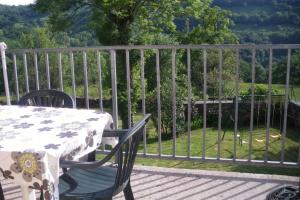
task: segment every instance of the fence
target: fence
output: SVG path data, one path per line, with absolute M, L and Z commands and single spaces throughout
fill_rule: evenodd
M 300 49 L 300 45 L 296 44 L 272 45 L 158 45 L 136 46 L 111 46 L 68 48 L 36 49 L 6 49 L 2 42 L 1 47 L 1 53 L 6 104 L 10 105 L 13 100 L 17 101 L 22 93 L 43 88 L 53 88 L 61 90 L 68 88 L 68 92 L 78 101 L 78 87 L 83 93 L 85 107 L 89 110 L 91 99 L 89 92 L 91 88 L 90 81 L 98 92 L 97 97 L 93 93 L 93 98 L 97 98 L 99 109 L 105 110 L 103 103 L 105 98 L 111 99 L 111 111 L 114 121 L 115 128 L 119 127 L 118 121 L 120 101 L 126 102 L 127 109 L 126 114 L 129 127 L 132 123 L 134 102 L 138 103 L 141 108 L 140 113 L 144 114 L 150 110 L 146 105 L 154 106 L 155 112 L 152 108 L 157 134 L 157 153 L 149 153 L 147 148 L 148 144 L 146 131 L 144 132 L 143 149 L 139 154 L 145 157 L 208 161 L 248 164 L 256 164 L 295 167 L 300 167 L 300 154 L 299 141 L 297 141 L 297 159 L 286 161 L 286 149 L 289 97 L 291 62 L 291 53 Z M 273 103 L 272 96 L 272 78 L 273 56 L 277 50 L 279 56 L 286 56 L 286 75 L 282 105 L 282 123 L 280 139 L 280 160 L 270 160 L 270 132 L 272 116 L 272 107 Z M 257 57 L 262 55 L 268 63 L 267 69 L 266 121 L 263 150 L 264 154 L 262 159 L 253 159 L 254 153 L 253 149 L 254 141 L 253 134 L 255 127 L 255 86 Z M 240 158 L 237 153 L 239 146 L 238 142 L 240 135 L 239 119 L 244 116 L 240 116 L 239 105 L 241 101 L 240 91 L 241 77 L 241 58 L 249 62 L 251 80 L 249 92 L 250 96 L 249 123 L 247 139 L 247 154 Z M 230 158 L 222 157 L 222 140 L 221 135 L 223 130 L 222 123 L 224 119 L 222 108 L 223 103 L 226 99 L 224 81 L 228 79 L 224 76 L 230 77 L 232 105 L 234 111 L 231 116 L 233 125 L 232 144 L 232 150 Z M 206 154 L 209 143 L 207 139 L 213 133 L 208 133 L 207 123 L 209 114 L 208 106 L 209 96 L 212 92 L 216 96 L 215 100 L 218 106 L 216 113 L 216 153 L 215 158 Z M 192 154 L 192 138 L 193 108 L 194 96 L 202 101 L 201 132 L 201 146 L 199 155 Z M 162 138 L 164 127 L 162 120 L 165 114 L 164 106 L 171 106 L 168 114 L 172 136 L 171 154 L 163 154 Z M 185 136 L 178 136 L 178 122 L 180 121 L 181 109 L 178 105 L 182 101 L 187 106 L 184 130 Z M 183 155 L 177 155 L 180 137 L 187 139 Z M 152 93 L 156 100 L 148 101 L 147 96 L 152 82 Z M 123 83 L 126 92 L 122 97 L 125 101 L 121 99 L 118 91 Z M 166 82 L 172 84 L 164 90 L 169 95 L 163 95 L 161 90 Z M 118 76 L 122 76 L 121 71 L 126 80 L 118 80 Z M 166 96 L 168 97 L 170 105 L 164 104 Z M 184 91 L 183 100 L 177 97 Z M 183 81 L 185 90 L 179 90 Z M 134 91 L 134 84 L 140 88 Z M 195 96 L 195 88 L 200 90 Z M 133 64 L 138 72 L 133 71 Z M 151 70 L 151 77 L 146 73 Z M 103 94 L 104 91 L 111 94 Z M 167 70 L 162 74 L 163 70 Z

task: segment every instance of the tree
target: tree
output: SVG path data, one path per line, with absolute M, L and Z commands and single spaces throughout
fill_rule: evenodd
M 294 87 L 300 85 L 300 51 L 292 51 L 291 55 L 290 72 L 290 83 L 289 81 L 290 90 L 291 90 L 289 94 L 291 99 L 293 99 L 297 98 L 297 95 L 295 94 Z M 274 64 L 273 75 L 273 82 L 275 83 L 286 84 L 287 63 L 287 58 L 285 57 L 286 58 L 280 60 L 279 62 Z
M 106 0 L 67 0 L 63 1 L 57 0 L 50 1 L 41 0 L 37 0 L 35 7 L 41 12 L 50 14 L 49 22 L 53 30 L 58 31 L 64 30 L 70 27 L 80 10 L 85 9 L 90 13 L 89 19 L 89 26 L 96 34 L 100 43 L 106 45 L 150 44 L 156 44 L 159 40 L 155 39 L 165 34 L 170 40 L 164 40 L 164 43 L 191 43 L 195 44 L 208 43 L 220 43 L 234 41 L 235 39 L 229 28 L 232 22 L 228 19 L 229 14 L 216 7 L 211 7 L 211 0 L 114 0 L 110 1 Z M 117 66 L 119 110 L 123 123 L 123 127 L 126 127 L 128 123 L 127 119 L 127 104 L 126 85 L 125 56 L 124 52 L 117 52 Z M 187 29 L 179 29 L 176 23 L 176 19 L 181 19 L 189 21 Z M 135 61 L 133 59 L 132 66 L 137 66 Z M 132 74 L 133 67 L 131 69 L 131 78 Z M 137 102 L 137 99 L 132 100 Z
M 18 42 L 18 48 L 24 48 L 24 47 L 33 49 L 36 48 L 53 48 L 59 46 L 52 36 L 51 32 L 47 28 L 33 28 L 30 32 L 26 33 L 22 33 Z M 46 73 L 44 66 L 46 65 L 46 58 L 44 53 L 37 53 L 38 66 L 39 76 L 39 83 L 41 88 L 47 88 L 47 84 Z M 30 90 L 36 90 L 35 79 L 34 58 L 34 56 L 31 52 L 26 54 L 28 68 L 28 72 L 29 84 Z M 55 70 L 50 70 L 50 81 L 53 88 L 59 88 L 59 82 L 58 77 Z M 49 54 L 49 62 L 51 67 L 57 66 L 57 59 L 55 54 Z M 20 92 L 25 92 L 25 84 L 24 86 L 25 81 L 19 81 Z M 25 80 L 23 68 L 19 68 L 19 79 Z M 17 63 L 23 62 L 21 60 L 17 60 Z M 21 56 L 16 59 L 22 59 Z

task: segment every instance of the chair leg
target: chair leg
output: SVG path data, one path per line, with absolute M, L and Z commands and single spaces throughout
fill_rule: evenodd
M 127 185 L 124 189 L 123 191 L 125 196 L 125 199 L 128 200 L 134 200 L 134 198 L 130 183 L 130 180 L 129 180 Z
M 0 182 L 0 200 L 5 200 L 4 197 L 4 193 Z

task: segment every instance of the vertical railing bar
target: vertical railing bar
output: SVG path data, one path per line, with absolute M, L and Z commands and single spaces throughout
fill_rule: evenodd
M 102 82 L 102 69 L 101 58 L 101 54 L 99 50 L 97 50 L 96 53 L 97 58 L 98 74 L 98 82 L 99 102 L 99 106 L 102 113 L 103 111 L 103 96 L 102 89 L 103 91 Z
M 62 56 L 60 51 L 58 54 L 58 60 L 59 74 L 60 89 L 62 91 L 64 91 L 63 80 L 62 65 Z
M 70 52 L 70 66 L 71 70 L 72 82 L 72 90 L 73 98 L 75 106 L 76 109 L 76 85 L 75 78 L 74 63 L 74 57 L 73 52 Z
M 288 100 L 289 94 L 289 85 L 290 77 L 291 59 L 291 49 L 288 49 L 287 66 L 286 80 L 285 91 L 285 95 L 284 112 L 283 127 L 281 143 L 281 163 L 282 165 L 284 161 L 285 151 L 285 144 L 287 128 L 287 122 L 288 108 L 288 104 L 289 98 Z
M 256 60 L 255 58 L 256 54 L 256 50 L 254 49 L 252 49 L 252 74 L 251 91 L 251 106 L 250 123 L 249 140 L 249 147 L 248 161 L 251 162 L 252 150 L 252 140 L 253 132 L 254 114 L 254 98 L 255 86 L 254 88 L 255 82 L 255 66 Z
M 207 93 L 207 53 L 205 49 L 203 51 L 203 81 L 204 79 L 203 86 L 203 135 L 202 152 L 202 159 L 205 159 L 206 153 L 206 131 L 207 107 L 207 101 L 206 97 Z
M 13 54 L 13 61 L 14 73 L 15 83 L 15 87 L 17 100 L 18 102 L 20 97 L 19 92 L 19 87 L 18 78 L 17 63 L 16 58 L 16 54 Z
M 49 56 L 47 52 L 46 54 L 46 67 L 47 81 L 47 88 L 50 89 L 51 89 L 50 76 L 49 61 Z
M 176 59 L 176 50 L 174 49 L 172 49 L 172 123 L 173 141 L 173 157 L 177 156 L 176 155 L 176 121 Z
M 129 52 L 129 50 L 127 49 L 125 50 L 126 58 L 126 71 L 127 87 L 127 96 L 128 102 L 127 100 L 128 106 L 128 126 L 130 129 L 131 125 L 131 84 L 130 79 L 131 81 L 130 77 L 131 79 L 130 69 Z
M 219 84 L 219 89 L 218 93 L 219 98 L 218 99 L 219 103 L 218 110 L 218 139 L 217 154 L 217 158 L 219 161 L 220 157 L 220 151 L 221 135 L 222 117 L 222 75 L 223 71 L 222 68 L 223 62 L 223 58 L 222 49 L 219 49 L 219 71 L 218 69 L 219 74 L 218 78 Z
M 298 166 L 300 166 L 300 138 L 299 136 L 298 145 Z M 299 124 L 299 120 L 298 118 L 298 122 Z
M 187 51 L 187 64 L 188 82 L 188 158 L 192 157 L 191 156 L 191 98 L 192 94 L 191 81 L 191 55 L 190 48 L 188 48 Z
M 37 52 L 34 52 L 34 61 L 35 75 L 36 86 L 36 90 L 39 90 L 39 78 L 38 67 L 38 63 Z
M 236 150 L 237 146 L 236 144 L 238 128 L 238 113 L 239 95 L 239 63 L 240 65 L 239 56 L 239 51 L 237 48 L 236 57 L 236 69 L 235 86 L 235 109 L 234 126 L 234 140 L 233 157 L 233 161 L 237 160 L 236 159 Z
M 142 49 L 140 50 L 141 64 L 141 83 L 142 89 L 141 87 L 142 93 L 142 110 L 144 117 L 146 113 L 145 98 L 145 88 L 144 67 L 145 62 L 144 57 L 144 50 Z M 143 153 L 145 157 L 147 153 L 147 142 L 146 129 L 144 126 L 143 135 L 143 148 L 144 146 Z
M 85 100 L 86 108 L 89 109 L 89 98 L 88 83 L 88 79 L 87 64 L 87 58 L 86 51 L 83 51 L 83 60 L 84 76 L 84 92 Z
M 161 87 L 160 82 L 160 64 L 159 62 L 160 58 L 159 53 L 159 49 L 156 49 L 156 69 L 157 87 L 157 104 L 158 122 L 158 143 L 159 141 L 158 148 L 158 153 L 159 157 L 160 157 L 162 153 L 161 136 L 161 102 L 160 91 Z
M 27 60 L 27 56 L 25 52 L 23 55 L 23 63 L 24 67 L 25 81 L 26 91 L 28 94 L 29 90 L 29 86 L 28 71 Z
M 7 101 L 7 105 L 11 105 L 11 101 L 10 96 L 9 87 L 7 71 L 6 59 L 5 50 L 7 47 L 5 43 L 3 42 L 1 42 L 0 45 L 1 60 L 2 64 L 3 74 L 5 90 L 6 99 Z
M 116 51 L 114 50 L 110 50 L 110 54 L 111 68 L 111 72 L 112 90 L 112 104 L 113 112 L 114 128 L 117 129 L 118 127 L 118 114 L 117 97 L 117 81 L 116 64 Z
M 270 48 L 269 61 L 269 66 L 268 83 L 268 95 L 267 112 L 267 121 L 266 138 L 266 144 L 265 149 L 264 162 L 266 163 L 268 160 L 268 151 L 269 147 L 270 133 L 270 126 L 271 108 L 271 103 L 272 85 L 272 66 L 273 54 L 273 50 L 274 49 Z

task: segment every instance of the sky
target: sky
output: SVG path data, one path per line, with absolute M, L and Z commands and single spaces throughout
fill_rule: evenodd
M 0 0 L 0 4 L 11 5 L 26 5 L 34 2 L 34 0 Z

